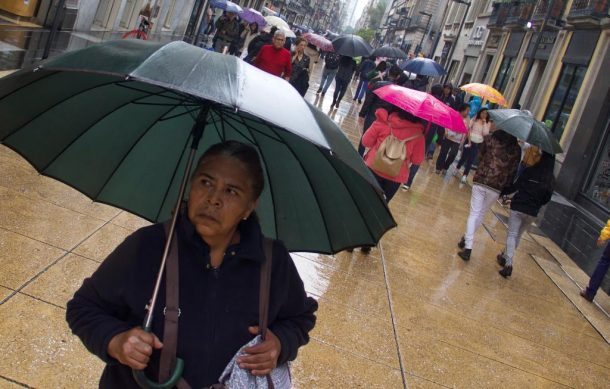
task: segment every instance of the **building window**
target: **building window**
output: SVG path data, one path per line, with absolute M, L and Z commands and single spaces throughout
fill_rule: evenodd
M 574 105 L 587 70 L 586 66 L 570 64 L 564 64 L 558 81 L 553 92 L 551 99 L 544 116 L 544 120 L 555 135 L 560 140 L 564 130 Z
M 514 58 L 510 57 L 504 57 L 500 67 L 499 72 L 495 80 L 493 87 L 500 92 L 503 93 L 505 88 L 507 84 L 514 65 Z
M 593 166 L 592 173 L 585 188 L 585 196 L 597 203 L 607 210 L 610 210 L 610 136 L 606 135 L 606 139 L 602 146 L 599 150 Z M 606 134 L 610 128 L 610 114 L 606 124 Z
M 169 29 L 171 28 L 172 20 L 174 13 L 176 2 L 176 0 L 172 0 L 168 9 L 164 22 L 164 28 Z

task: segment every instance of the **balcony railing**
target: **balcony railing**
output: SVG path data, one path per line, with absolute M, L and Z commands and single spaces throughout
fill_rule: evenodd
M 571 18 L 588 18 L 601 19 L 608 16 L 609 4 L 608 0 L 574 0 L 568 16 Z
M 539 0 L 533 14 L 532 19 L 534 21 L 544 20 L 551 0 Z M 567 2 L 567 0 L 554 0 L 552 10 L 550 16 L 551 19 L 559 20 L 562 16 Z
M 493 27 L 499 27 L 504 25 L 509 14 L 511 4 L 503 2 L 501 3 L 494 3 L 492 12 L 489 19 L 488 26 Z
M 524 26 L 530 20 L 535 6 L 534 2 L 525 0 L 527 1 L 516 1 L 512 3 L 510 8 L 509 15 L 506 20 L 505 25 L 517 25 Z

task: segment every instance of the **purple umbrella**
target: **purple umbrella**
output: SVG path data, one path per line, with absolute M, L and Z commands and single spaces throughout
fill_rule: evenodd
M 258 11 L 251 8 L 247 8 L 242 11 L 239 15 L 241 19 L 246 21 L 249 23 L 257 23 L 260 28 L 264 27 L 267 23 L 263 15 L 259 12 Z

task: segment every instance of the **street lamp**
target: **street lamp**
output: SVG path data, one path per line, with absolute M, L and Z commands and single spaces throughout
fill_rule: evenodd
M 454 42 L 451 46 L 450 50 L 447 57 L 447 61 L 445 64 L 449 69 L 451 65 L 451 60 L 456 46 L 461 34 L 467 16 L 472 2 L 467 2 L 463 0 L 452 0 L 455 2 L 461 4 L 465 4 L 467 7 L 463 17 L 460 24 L 459 29 Z M 446 82 L 449 76 L 449 72 L 448 71 L 442 82 Z
M 418 12 L 423 15 L 428 16 L 428 18 L 424 32 L 420 41 L 416 48 L 415 53 L 416 57 L 418 55 L 422 48 L 423 43 L 424 39 L 428 32 L 428 28 L 432 17 L 433 15 L 430 13 L 422 11 Z

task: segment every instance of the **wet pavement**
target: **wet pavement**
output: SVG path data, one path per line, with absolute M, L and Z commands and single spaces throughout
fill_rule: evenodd
M 302 348 L 292 366 L 295 388 L 424 388 L 447 387 L 473 388 L 610 387 L 610 321 L 605 312 L 610 312 L 610 299 L 602 293 L 592 305 L 578 297 L 578 289 L 588 278 L 550 239 L 533 232 L 525 236 L 516 254 L 513 276 L 508 281 L 499 276 L 495 258 L 506 236 L 505 210 L 496 204 L 477 234 L 472 259 L 466 264 L 457 255 L 456 244 L 463 232 L 469 208 L 470 185 L 461 185 L 455 177 L 435 175 L 427 162 L 421 168 L 410 192 L 400 191 L 389 205 L 399 226 L 388 233 L 370 255 L 343 252 L 334 256 L 300 253 L 292 255 L 308 291 L 321 304 L 310 344 Z M 149 223 L 120 210 L 93 202 L 57 181 L 38 175 L 26 161 L 0 145 L 0 311 L 0 388 L 96 388 L 103 364 L 88 352 L 69 331 L 64 319 L 66 302 L 84 279 L 93 272 L 108 253 L 132 231 Z M 323 100 L 315 95 L 322 63 L 316 65 L 306 97 L 336 121 L 355 145 L 358 140 L 357 115 L 360 105 L 351 101 L 352 84 L 339 109 L 330 112 L 332 86 Z

